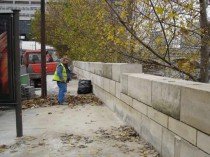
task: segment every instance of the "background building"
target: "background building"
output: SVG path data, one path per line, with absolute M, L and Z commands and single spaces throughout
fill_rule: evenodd
M 41 0 L 0 0 L 0 13 L 11 12 L 12 9 L 17 9 L 21 10 L 20 13 L 20 31 L 21 39 L 23 40 L 27 40 L 29 36 L 31 26 L 30 21 L 34 14 L 37 9 L 40 9 L 41 5 Z

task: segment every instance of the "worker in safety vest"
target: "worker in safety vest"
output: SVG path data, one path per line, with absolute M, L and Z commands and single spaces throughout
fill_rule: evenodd
M 67 58 L 63 58 L 62 57 L 61 62 L 57 67 L 53 77 L 54 82 L 55 81 L 57 81 L 57 84 L 59 88 L 58 101 L 59 104 L 64 105 L 68 105 L 67 101 L 66 103 L 65 100 L 65 94 L 67 91 L 67 83 L 69 82 L 70 78 L 70 69 L 69 71 L 67 64 L 68 66 L 68 60 Z

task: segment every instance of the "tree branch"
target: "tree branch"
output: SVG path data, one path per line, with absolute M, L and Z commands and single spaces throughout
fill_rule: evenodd
M 152 0 L 150 0 L 150 2 L 151 4 L 156 17 L 157 17 L 159 23 L 161 27 L 161 29 L 163 33 L 167 48 L 166 52 L 164 56 L 164 59 L 167 54 L 168 54 L 169 57 L 169 45 L 166 35 L 164 27 L 157 13 L 153 4 Z M 170 60 L 169 61 L 170 63 Z
M 191 78 L 192 80 L 197 81 L 191 74 L 184 71 L 180 69 L 168 61 L 166 60 L 162 57 L 149 46 L 136 36 L 132 31 L 122 19 L 120 16 L 108 1 L 109 0 L 105 0 L 105 1 L 109 7 L 110 7 L 113 12 L 117 17 L 121 24 L 125 27 L 128 32 L 132 34 L 135 39 L 147 49 L 153 54 L 167 64 L 168 64 L 168 66 L 175 70 L 183 73 Z

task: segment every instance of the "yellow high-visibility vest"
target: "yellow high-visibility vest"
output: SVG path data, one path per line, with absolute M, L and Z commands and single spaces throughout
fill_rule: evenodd
M 60 64 L 62 67 L 62 75 L 64 79 L 65 83 L 67 80 L 67 76 L 66 69 L 62 63 Z M 55 81 L 62 81 L 58 75 L 57 74 L 57 69 L 59 65 L 58 65 L 54 74 L 53 79 Z

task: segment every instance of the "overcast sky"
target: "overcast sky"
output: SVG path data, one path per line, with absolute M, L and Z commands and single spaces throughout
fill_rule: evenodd
M 208 21 L 210 22 L 210 5 L 208 5 L 207 10 Z

